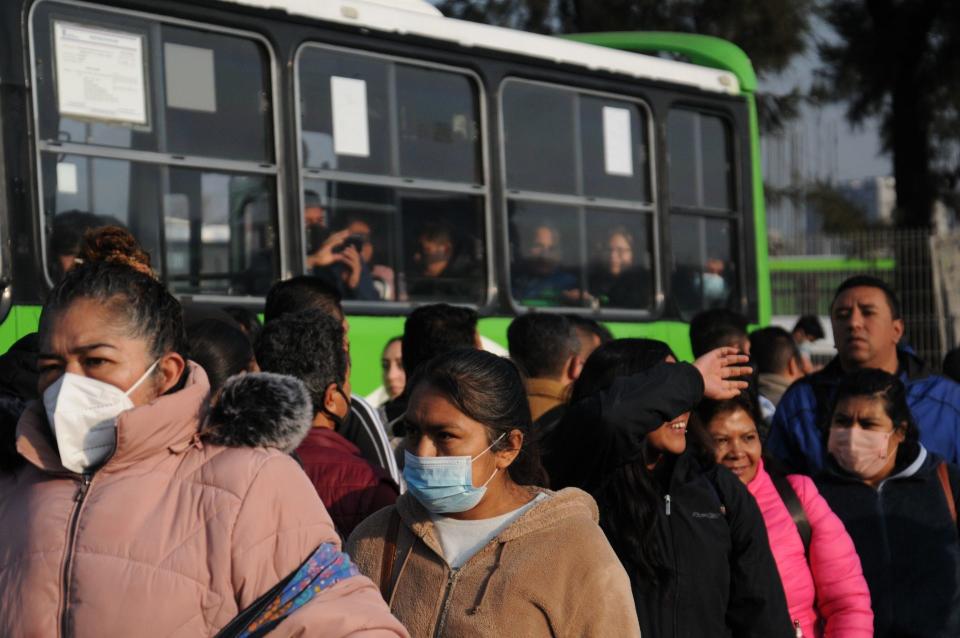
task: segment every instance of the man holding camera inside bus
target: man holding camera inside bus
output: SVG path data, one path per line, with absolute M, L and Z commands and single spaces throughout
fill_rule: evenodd
M 312 191 L 306 191 L 304 211 L 304 233 L 306 248 L 306 265 L 309 273 L 327 279 L 337 287 L 344 299 L 371 301 L 379 300 L 381 296 L 375 287 L 368 268 L 364 261 L 362 253 L 366 239 L 353 233 L 350 227 L 332 233 L 327 225 L 327 212 L 321 203 L 319 195 Z

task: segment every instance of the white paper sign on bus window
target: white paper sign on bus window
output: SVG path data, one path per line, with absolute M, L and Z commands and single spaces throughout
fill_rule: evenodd
M 365 80 L 332 76 L 331 81 L 334 151 L 338 155 L 370 157 L 367 107 L 366 84 Z
M 79 186 L 77 165 L 70 162 L 59 162 L 57 165 L 57 192 L 64 194 L 77 194 L 79 191 Z
M 164 46 L 164 67 L 166 102 L 168 107 L 211 113 L 217 112 L 215 64 L 213 49 L 196 47 L 167 42 Z
M 630 114 L 629 109 L 604 106 L 602 110 L 603 126 L 603 141 L 605 172 L 610 175 L 623 176 L 633 176 L 632 137 Z
M 54 23 L 58 105 L 61 114 L 101 120 L 143 125 L 147 124 L 146 81 L 144 70 L 144 37 L 138 34 L 79 25 L 58 21 Z

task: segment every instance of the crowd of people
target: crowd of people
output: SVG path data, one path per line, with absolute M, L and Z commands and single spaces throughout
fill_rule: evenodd
M 584 316 L 532 311 L 514 318 L 507 331 L 509 358 L 483 350 L 476 310 L 441 303 L 418 306 L 407 316 L 402 336 L 383 335 L 381 392 L 368 401 L 351 391 L 350 327 L 336 282 L 309 274 L 275 283 L 267 296 L 262 321 L 250 310 L 181 304 L 154 275 L 148 255 L 119 227 L 88 230 L 42 308 L 38 332 L 22 339 L 0 359 L 0 636 L 580 636 L 838 638 L 960 636 L 960 469 L 960 384 L 930 371 L 905 342 L 905 325 L 895 292 L 881 280 L 857 275 L 841 284 L 830 306 L 837 356 L 818 370 L 807 344 L 825 336 L 817 318 L 802 318 L 793 332 L 770 326 L 750 331 L 745 318 L 724 308 L 704 311 L 689 323 L 693 363 L 681 362 L 668 344 L 654 339 L 614 338 L 604 326 Z M 628 237 L 610 233 L 610 253 L 627 273 Z M 630 293 L 612 278 L 604 295 Z

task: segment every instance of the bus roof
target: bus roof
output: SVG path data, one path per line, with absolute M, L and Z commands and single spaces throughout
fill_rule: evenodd
M 451 42 L 467 48 L 479 48 L 522 55 L 585 68 L 594 71 L 605 71 L 633 77 L 673 83 L 716 93 L 739 95 L 742 89 L 737 75 L 728 71 L 575 41 L 443 17 L 433 6 L 419 0 L 396 0 L 389 6 L 375 1 L 353 0 L 224 0 L 248 6 L 283 11 L 289 14 L 342 24 L 358 26 L 388 33 L 406 34 Z

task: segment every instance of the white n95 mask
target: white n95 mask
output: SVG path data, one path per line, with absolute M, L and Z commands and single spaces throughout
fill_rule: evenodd
M 116 422 L 119 414 L 135 407 L 129 397 L 149 376 L 158 364 L 157 359 L 126 393 L 115 385 L 73 373 L 65 373 L 43 392 L 43 402 L 49 424 L 55 436 L 62 465 L 70 471 L 81 474 L 105 461 L 113 453 L 116 443 Z

